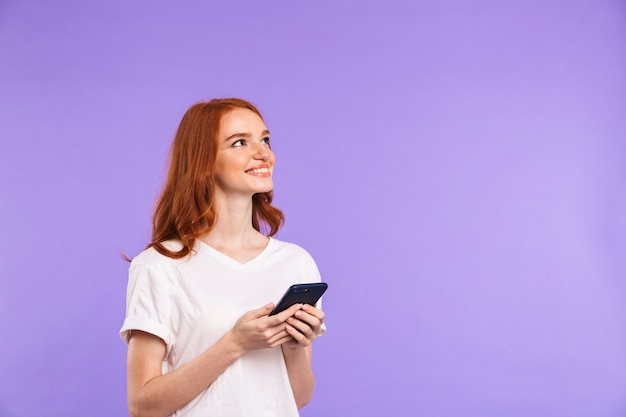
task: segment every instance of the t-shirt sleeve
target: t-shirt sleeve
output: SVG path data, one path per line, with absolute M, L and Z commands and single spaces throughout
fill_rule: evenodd
M 168 354 L 172 344 L 171 317 L 171 300 L 169 293 L 167 277 L 160 271 L 144 265 L 130 265 L 127 294 L 126 316 L 119 335 L 128 343 L 131 330 L 140 330 L 154 335 L 162 339 L 166 343 Z

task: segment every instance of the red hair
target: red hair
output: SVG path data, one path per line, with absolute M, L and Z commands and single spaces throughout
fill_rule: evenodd
M 152 247 L 160 253 L 171 258 L 181 258 L 191 253 L 195 240 L 211 231 L 217 220 L 215 201 L 215 186 L 214 171 L 220 123 L 224 115 L 237 108 L 249 109 L 263 119 L 256 107 L 247 101 L 235 98 L 227 98 L 198 103 L 189 108 L 181 120 L 170 151 L 170 160 L 167 178 L 155 207 L 153 217 L 152 240 L 148 247 Z M 272 205 L 273 191 L 253 195 L 252 225 L 257 231 L 268 230 L 267 236 L 275 235 L 284 222 L 284 214 Z M 178 239 L 184 245 L 180 251 L 172 251 L 163 246 L 164 241 Z

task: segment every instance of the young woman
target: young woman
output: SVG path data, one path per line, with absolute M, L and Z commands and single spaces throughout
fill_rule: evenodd
M 301 247 L 272 238 L 284 221 L 282 213 L 272 205 L 272 176 L 275 158 L 270 146 L 270 135 L 259 112 L 252 104 L 240 99 L 217 99 L 193 105 L 184 115 L 172 145 L 168 177 L 154 211 L 152 241 L 148 248 L 133 259 L 129 271 L 126 318 L 120 333 L 128 344 L 128 403 L 131 416 L 280 417 L 298 416 L 298 410 L 310 401 L 314 385 L 311 361 L 312 342 L 324 332 L 324 313 L 316 307 L 297 304 L 278 314 L 269 316 L 276 301 L 291 284 L 321 281 L 314 259 Z

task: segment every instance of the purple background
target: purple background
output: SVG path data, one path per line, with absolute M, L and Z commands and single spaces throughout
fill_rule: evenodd
M 286 212 L 287 224 L 277 237 L 301 244 L 313 254 L 330 289 L 325 298 L 329 333 L 316 343 L 314 362 L 318 383 L 313 403 L 303 410 L 302 416 L 553 417 L 573 416 L 626 417 L 626 4 L 619 0 L 334 1 L 325 3 L 292 1 L 4 1 L 0 2 L 0 277 L 0 416 L 125 416 L 125 345 L 117 334 L 124 317 L 127 264 L 120 259 L 120 249 L 133 256 L 149 241 L 151 209 L 162 182 L 169 145 L 182 114 L 193 102 L 214 97 L 241 96 L 257 104 L 267 120 L 277 158 L 276 204 Z

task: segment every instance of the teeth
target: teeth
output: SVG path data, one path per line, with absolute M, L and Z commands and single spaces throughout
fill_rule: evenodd
M 269 168 L 258 168 L 256 169 L 248 170 L 247 172 L 254 174 L 265 173 L 269 172 Z

